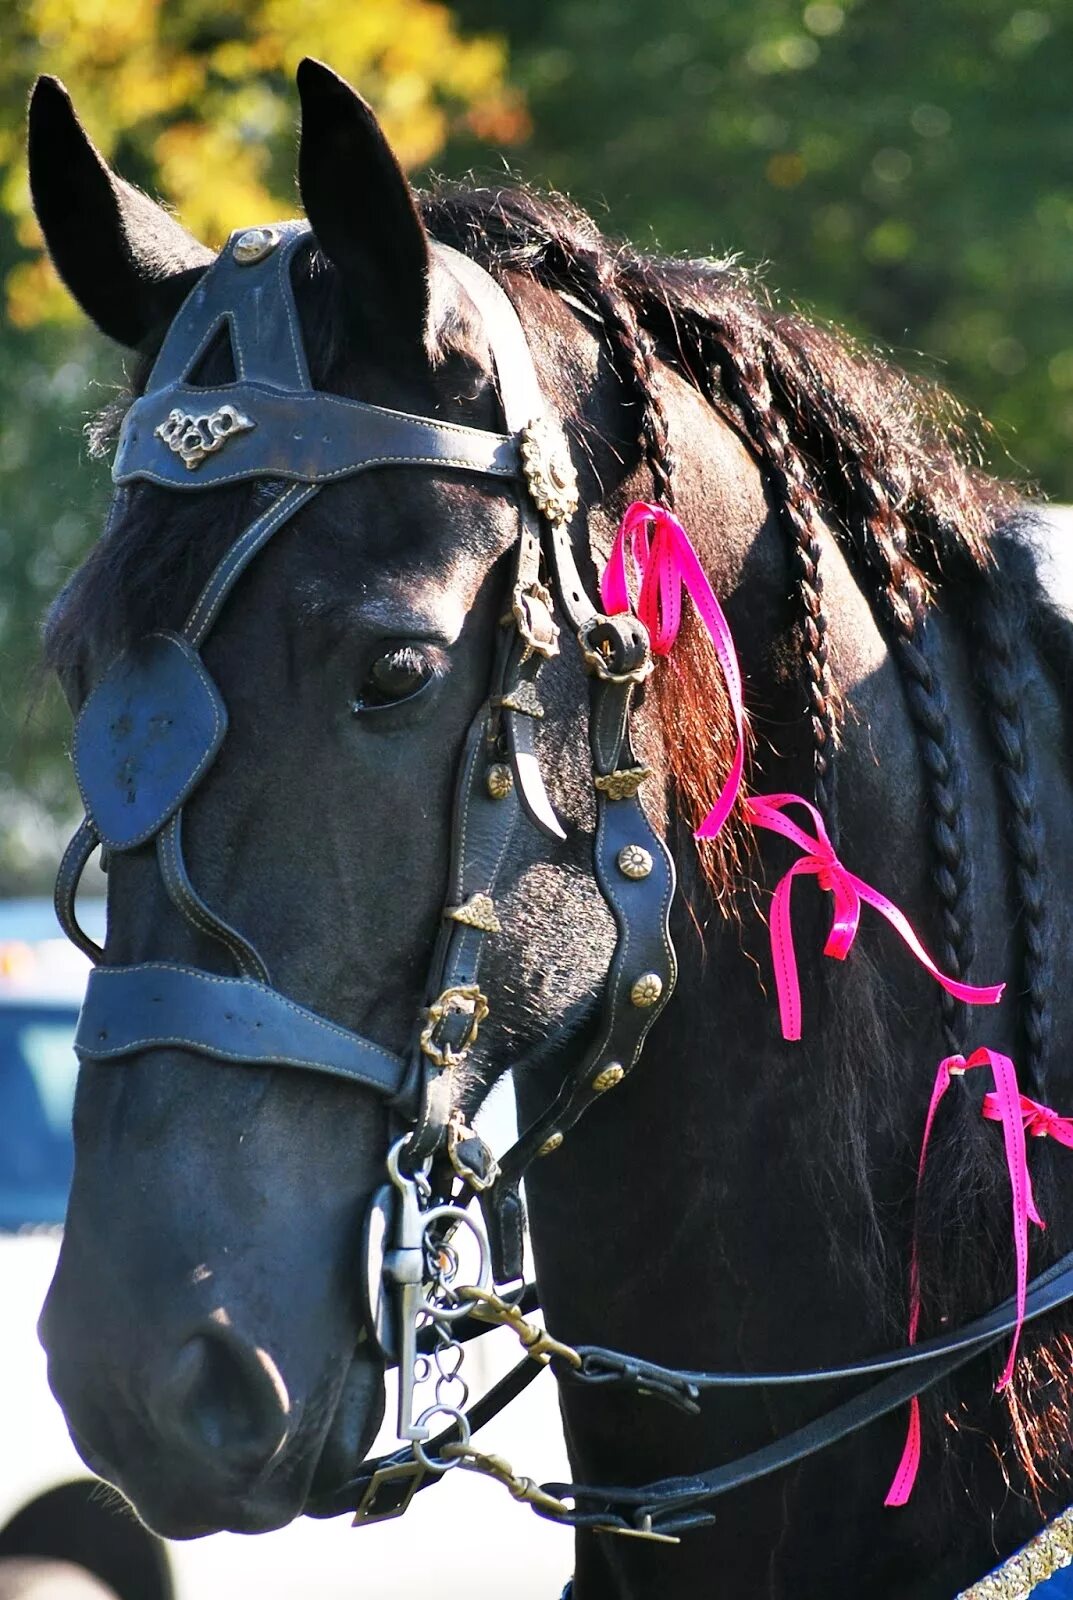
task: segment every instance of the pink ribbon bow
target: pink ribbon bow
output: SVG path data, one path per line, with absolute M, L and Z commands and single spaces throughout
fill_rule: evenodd
M 687 533 L 671 512 L 653 503 L 635 502 L 629 506 L 618 529 L 611 555 L 601 579 L 601 601 L 608 615 L 631 610 L 627 557 L 628 550 L 639 585 L 636 612 L 649 633 L 653 654 L 665 656 L 672 650 L 680 629 L 683 588 L 689 593 L 713 644 L 725 679 L 737 734 L 736 747 L 727 778 L 712 808 L 696 831 L 696 838 L 714 838 L 730 813 L 741 786 L 744 764 L 744 712 L 740 671 L 729 625 Z
M 940 1062 L 926 1118 L 917 1174 L 917 1196 L 922 1186 L 929 1144 L 938 1108 L 954 1077 L 981 1066 L 990 1066 L 997 1087 L 984 1098 L 983 1115 L 1002 1124 L 1007 1165 L 1011 1186 L 1016 1277 L 1016 1320 L 1007 1359 L 995 1389 L 1005 1388 L 1012 1376 L 1025 1312 L 1028 1264 L 1028 1223 L 1045 1226 L 1036 1208 L 1027 1163 L 1025 1132 L 1031 1123 L 1033 1132 L 1051 1133 L 1053 1124 L 1062 1124 L 1062 1142 L 1073 1146 L 1073 1124 L 1019 1093 L 1014 1064 L 1009 1057 L 985 1047 L 975 1051 L 967 1060 L 961 1056 L 948 1057 Z M 907 1436 L 902 1456 L 884 1503 L 889 1507 L 905 1505 L 911 1493 L 920 1463 L 921 1437 L 919 1399 L 911 1399 Z M 921 1312 L 920 1275 L 917 1240 L 914 1236 L 910 1263 L 908 1344 L 916 1343 Z
M 1036 1137 L 1050 1136 L 1066 1147 L 1073 1148 L 1073 1119 L 1060 1115 L 1050 1108 L 1021 1093 L 1019 1103 L 1023 1126 L 1026 1134 Z M 989 1091 L 984 1097 L 982 1113 L 985 1118 L 996 1121 L 1002 1121 L 1002 1109 L 998 1094 Z
M 884 895 L 848 870 L 841 862 L 831 844 L 820 813 L 808 802 L 792 793 L 748 797 L 745 803 L 746 818 L 756 826 L 779 833 L 804 852 L 804 856 L 793 864 L 775 888 L 770 925 L 770 938 L 783 1037 L 789 1041 L 801 1038 L 801 996 L 790 914 L 792 885 L 797 876 L 812 875 L 834 898 L 834 916 L 823 954 L 844 961 L 856 937 L 862 901 L 872 906 L 891 924 L 918 961 L 952 996 L 971 1004 L 997 1004 L 1005 985 L 974 986 L 946 976 L 935 964 L 902 911 Z M 791 803 L 802 807 L 813 818 L 815 838 L 782 814 Z

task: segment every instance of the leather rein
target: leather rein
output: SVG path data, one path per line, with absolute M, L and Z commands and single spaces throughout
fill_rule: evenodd
M 144 392 L 126 414 L 112 474 L 119 493 L 140 480 L 181 493 L 251 479 L 271 480 L 275 496 L 219 560 L 181 631 L 152 634 L 119 656 L 88 697 L 76 721 L 72 755 L 85 813 L 57 873 L 55 904 L 63 930 L 94 962 L 74 1044 L 81 1062 L 121 1062 L 149 1048 L 180 1047 L 225 1063 L 291 1066 L 343 1078 L 384 1097 L 400 1131 L 365 1222 L 365 1291 L 368 1334 L 400 1373 L 399 1451 L 369 1463 L 314 1514 L 354 1510 L 359 1524 L 401 1514 L 414 1494 L 457 1465 L 495 1477 L 540 1514 L 562 1524 L 665 1541 L 713 1519 L 709 1503 L 729 1490 L 801 1459 L 894 1409 L 998 1342 L 1017 1320 L 1012 1299 L 952 1334 L 842 1368 L 763 1374 L 674 1371 L 597 1346 L 567 1347 L 527 1320 L 539 1299 L 522 1281 L 525 1222 L 520 1186 L 530 1163 L 553 1153 L 576 1120 L 631 1070 L 677 979 L 668 919 L 675 886 L 672 858 L 637 797 L 646 772 L 629 742 L 633 693 L 653 667 L 647 631 L 632 615 L 605 616 L 590 599 L 576 566 L 568 529 L 579 498 L 566 438 L 543 398 L 524 331 L 510 299 L 482 267 L 443 244 L 432 249 L 481 313 L 495 365 L 505 432 L 500 434 L 382 408 L 313 389 L 290 274 L 295 253 L 311 241 L 307 225 L 291 222 L 236 233 L 188 296 L 168 331 Z M 500 626 L 488 694 L 469 727 L 457 778 L 447 901 L 410 1050 L 402 1058 L 281 994 L 255 946 L 206 903 L 191 880 L 181 847 L 183 812 L 226 737 L 227 709 L 199 653 L 234 585 L 271 538 L 327 484 L 385 464 L 490 476 L 515 486 L 519 518 L 509 608 Z M 596 798 L 593 874 L 618 928 L 596 1029 L 550 1103 L 498 1163 L 455 1108 L 457 1081 L 490 1007 L 478 981 L 485 940 L 497 933 L 496 884 L 521 818 L 552 837 L 564 837 L 541 778 L 535 739 L 541 666 L 559 650 L 556 608 L 575 636 L 590 678 L 590 757 Z M 564 1381 L 627 1388 L 695 1413 L 706 1390 L 880 1380 L 784 1438 L 710 1471 L 633 1488 L 535 1483 L 473 1446 L 470 1437 L 549 1363 Z M 187 922 L 227 950 L 235 977 L 162 961 L 112 968 L 76 921 L 76 887 L 95 847 L 120 854 L 153 843 L 164 889 Z M 528 1352 L 521 1364 L 468 1410 L 457 1374 L 463 1345 L 489 1323 L 513 1327 Z M 1073 1252 L 1031 1282 L 1026 1316 L 1035 1318 L 1073 1299 Z M 189 380 L 222 328 L 230 334 L 237 380 L 208 390 Z M 415 1417 L 415 1388 L 436 1364 L 436 1402 Z M 465 1285 L 456 1240 L 471 1233 L 480 1265 Z

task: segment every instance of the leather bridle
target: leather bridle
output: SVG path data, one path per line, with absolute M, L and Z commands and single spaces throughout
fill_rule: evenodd
M 555 1151 L 573 1122 L 632 1069 L 677 977 L 668 921 L 674 890 L 674 863 L 638 798 L 646 774 L 629 741 L 634 690 L 652 668 L 647 632 L 633 616 L 604 616 L 586 594 L 568 534 L 578 495 L 567 442 L 543 398 L 519 316 L 499 284 L 467 257 L 436 243 L 434 252 L 479 310 L 493 356 L 505 429 L 500 434 L 391 410 L 317 391 L 311 383 L 291 278 L 293 257 L 311 241 L 306 224 L 290 222 L 236 234 L 193 289 L 171 325 L 142 395 L 127 412 L 112 472 L 118 491 L 144 481 L 181 493 L 262 478 L 275 494 L 216 565 L 181 631 L 154 633 L 122 654 L 90 694 L 77 718 L 72 754 L 86 815 L 65 853 L 56 884 L 56 911 L 67 934 L 98 964 L 104 954 L 78 926 L 74 900 L 82 871 L 98 843 L 111 855 L 154 845 L 163 886 L 185 920 L 228 951 L 235 977 L 161 960 L 92 971 L 74 1045 L 82 1062 L 120 1062 L 151 1048 L 183 1048 L 222 1062 L 298 1067 L 347 1079 L 384 1097 L 402 1135 L 391 1151 L 392 1182 L 370 1206 L 368 1295 L 373 1337 L 402 1370 L 415 1350 L 445 1336 L 446 1302 L 428 1295 L 429 1246 L 446 1242 L 475 1194 L 483 1213 L 489 1271 L 469 1296 L 447 1287 L 454 1340 L 465 1342 L 477 1314 L 515 1326 L 531 1355 L 466 1416 L 449 1405 L 450 1426 L 434 1439 L 407 1414 L 406 1449 L 370 1464 L 318 1513 L 357 1508 L 363 1522 L 396 1514 L 452 1460 L 505 1477 L 468 1445 L 470 1431 L 497 1411 L 550 1359 L 558 1375 L 580 1383 L 625 1385 L 694 1411 L 705 1388 L 802 1384 L 884 1375 L 880 1383 L 787 1437 L 714 1471 L 633 1489 L 507 1483 L 543 1515 L 579 1526 L 662 1539 L 712 1519 L 706 1504 L 730 1488 L 801 1458 L 899 1405 L 996 1342 L 1015 1322 L 1012 1301 L 951 1336 L 844 1369 L 785 1374 L 681 1373 L 591 1346 L 571 1351 L 524 1322 L 532 1291 L 507 1299 L 490 1290 L 522 1278 L 524 1222 L 520 1185 L 530 1163 Z M 227 709 L 199 654 L 230 592 L 261 550 L 325 485 L 388 464 L 490 477 L 515 487 L 519 520 L 509 607 L 499 629 L 488 695 L 469 727 L 457 778 L 447 901 L 411 1049 L 403 1058 L 296 1003 L 274 987 L 258 949 L 201 897 L 185 866 L 182 810 L 212 764 L 226 735 Z M 618 929 L 596 1027 L 550 1103 L 498 1164 L 457 1113 L 458 1074 L 496 997 L 481 992 L 481 956 L 499 928 L 494 895 L 522 817 L 549 836 L 563 837 L 541 777 L 534 735 L 542 664 L 559 650 L 556 611 L 575 636 L 590 679 L 589 735 L 596 808 L 593 875 Z M 1073 1254 L 1035 1279 L 1027 1314 L 1037 1316 L 1073 1298 Z M 190 379 L 223 328 L 230 334 L 236 381 L 205 389 Z

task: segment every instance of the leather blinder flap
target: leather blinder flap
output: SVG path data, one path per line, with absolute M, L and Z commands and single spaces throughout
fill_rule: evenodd
M 140 640 L 117 659 L 85 703 L 74 730 L 73 753 L 75 772 L 87 815 L 105 847 L 123 852 L 151 840 L 192 793 L 216 756 L 227 729 L 227 713 L 219 691 L 193 648 L 173 634 L 157 633 Z

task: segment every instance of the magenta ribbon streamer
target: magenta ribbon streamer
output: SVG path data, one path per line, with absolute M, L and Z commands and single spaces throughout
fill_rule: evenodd
M 1025 1313 L 1028 1267 L 1028 1223 L 1044 1226 L 1035 1204 L 1027 1162 L 1025 1128 L 1039 1134 L 1051 1133 L 1060 1123 L 1062 1142 L 1073 1146 L 1073 1124 L 1019 1093 L 1014 1064 L 1008 1056 L 983 1046 L 966 1059 L 959 1055 L 944 1058 L 939 1064 L 926 1119 L 917 1173 L 917 1195 L 919 1199 L 936 1112 L 954 1077 L 979 1067 L 991 1067 L 996 1089 L 985 1096 L 982 1115 L 1003 1125 L 1006 1162 L 1011 1184 L 1014 1247 L 1016 1266 L 1016 1321 L 1005 1366 L 996 1385 L 996 1392 L 1006 1387 L 1012 1376 Z M 890 1508 L 904 1505 L 912 1492 L 920 1462 L 921 1436 L 919 1399 L 912 1398 L 904 1451 L 884 1503 Z M 915 1230 L 910 1263 L 908 1344 L 916 1343 L 921 1311 L 918 1245 Z
M 744 814 L 753 825 L 779 833 L 804 852 L 781 879 L 773 895 L 770 937 L 783 1038 L 797 1041 L 801 1036 L 801 997 L 790 912 L 792 884 L 797 877 L 810 874 L 834 897 L 834 916 L 823 954 L 844 961 L 857 935 L 862 901 L 876 909 L 892 926 L 922 966 L 948 993 L 970 1004 L 997 1004 L 1005 985 L 974 986 L 946 976 L 935 964 L 902 911 L 891 900 L 843 866 L 830 842 L 821 815 L 813 805 L 793 793 L 748 797 Z M 788 805 L 798 805 L 809 813 L 815 829 L 814 838 L 782 813 Z
M 727 685 L 737 736 L 736 747 L 727 778 L 715 802 L 695 833 L 697 838 L 712 838 L 718 833 L 734 805 L 741 786 L 744 767 L 744 706 L 740 670 L 729 625 L 696 551 L 681 523 L 664 507 L 641 501 L 630 504 L 618 529 L 611 555 L 601 579 L 601 601 L 608 615 L 631 610 L 627 557 L 629 553 L 638 585 L 636 613 L 648 631 L 654 655 L 668 656 L 676 642 L 681 622 L 683 589 L 690 595 L 713 644 Z
M 1025 1134 L 1035 1137 L 1049 1136 L 1068 1148 L 1073 1148 L 1073 1119 L 1062 1116 L 1048 1107 L 1021 1093 L 1020 1098 L 1020 1108 Z M 1002 1108 L 998 1093 L 988 1092 L 984 1097 L 982 1113 L 985 1118 L 996 1121 L 1002 1121 Z
M 601 584 L 601 601 L 608 615 L 631 610 L 630 563 L 637 588 L 636 613 L 648 631 L 654 655 L 669 656 L 680 631 L 683 589 L 690 595 L 713 644 L 726 682 L 737 734 L 736 748 L 727 779 L 695 835 L 699 838 L 713 838 L 728 817 L 742 786 L 744 762 L 744 710 L 740 669 L 729 625 L 687 533 L 668 509 L 640 500 L 630 505 L 621 521 Z M 998 1004 L 1005 985 L 976 986 L 948 977 L 936 965 L 899 906 L 843 866 L 830 841 L 820 812 L 793 793 L 747 797 L 744 814 L 751 825 L 778 833 L 803 852 L 775 887 L 770 936 L 783 1037 L 789 1041 L 801 1038 L 801 996 L 791 919 L 791 887 L 798 876 L 813 876 L 835 902 L 824 954 L 844 961 L 856 939 L 862 902 L 871 906 L 888 921 L 923 968 L 952 996 L 969 1004 Z M 1002 1124 L 1013 1199 L 1013 1227 L 1017 1281 L 1017 1317 L 1007 1362 L 997 1386 L 1001 1390 L 1011 1379 L 1023 1320 L 1027 1287 L 1028 1222 L 1043 1226 L 1035 1206 L 1026 1159 L 1025 1134 L 1051 1135 L 1073 1149 L 1073 1122 L 1019 1093 L 1013 1063 L 1007 1056 L 983 1047 L 967 1059 L 956 1055 L 941 1061 L 927 1115 L 917 1177 L 918 1197 L 936 1112 L 954 1076 L 984 1064 L 992 1067 L 996 1088 L 984 1098 L 983 1115 Z M 906 1503 L 920 1464 L 920 1407 L 913 1398 L 903 1456 L 885 1502 L 889 1507 Z M 920 1318 L 920 1276 L 916 1237 L 910 1261 L 909 1344 L 916 1342 Z M 783 814 L 788 805 L 802 806 L 813 822 L 814 837 Z

